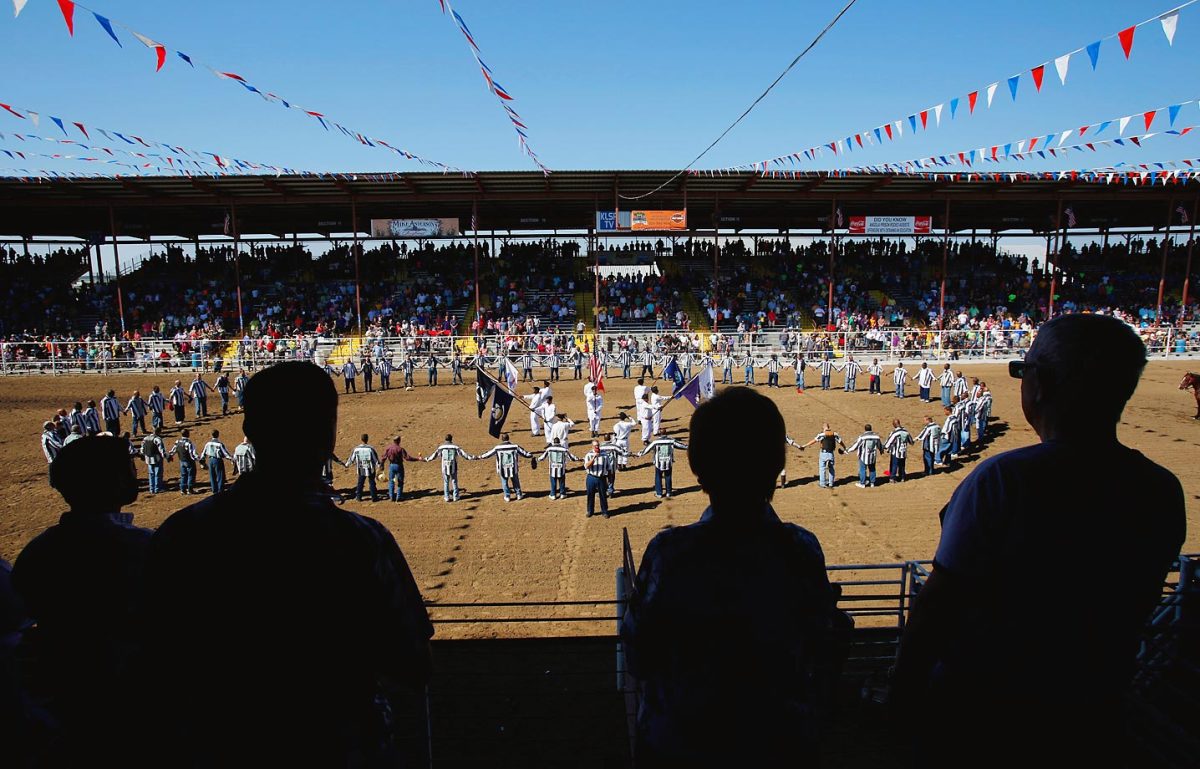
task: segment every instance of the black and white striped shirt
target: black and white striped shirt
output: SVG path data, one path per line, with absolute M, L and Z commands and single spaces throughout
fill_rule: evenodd
M 359 444 L 352 452 L 344 464 L 345 468 L 353 464 L 357 465 L 359 475 L 366 476 L 373 475 L 376 471 L 380 461 L 376 449 L 372 446 L 368 444 Z
M 835 366 L 835 362 L 831 359 L 826 358 L 822 360 L 818 365 L 819 370 L 822 377 L 827 377 L 831 375 L 831 373 Z
M 923 367 L 918 369 L 915 375 L 920 388 L 926 389 L 930 388 L 935 378 L 935 373 L 927 367 Z
M 178 456 L 181 462 L 194 462 L 198 460 L 196 448 L 194 444 L 190 439 L 184 438 L 180 438 L 174 444 L 169 453 L 172 456 Z
M 113 396 L 105 396 L 101 402 L 101 407 L 105 420 L 115 420 L 119 419 L 121 412 L 121 408 L 118 400 Z
M 952 394 L 956 397 L 960 396 L 966 393 L 968 389 L 967 383 L 964 377 L 958 376 L 955 380 L 953 386 Z
M 357 370 L 353 361 L 347 361 L 343 366 L 341 370 L 344 378 L 347 379 L 351 379 L 355 378 L 357 374 Z
M 190 384 L 189 389 L 193 397 L 198 400 L 206 400 L 208 390 L 211 389 L 207 383 L 202 379 L 196 379 Z
M 893 430 L 884 444 L 884 448 L 887 452 L 900 459 L 906 458 L 907 450 L 908 446 L 915 443 L 909 431 L 902 427 L 893 428 Z
M 538 458 L 539 461 L 549 460 L 549 472 L 551 477 L 564 477 L 566 472 L 566 463 L 568 459 L 571 461 L 582 461 L 577 457 L 575 457 L 566 447 L 550 445 Z
M 47 430 L 42 433 L 41 440 L 41 446 L 48 463 L 52 463 L 57 456 L 63 445 L 55 431 L 51 430 Z
M 926 424 L 916 438 L 916 442 L 920 443 L 925 451 L 935 452 L 938 448 L 940 441 L 941 427 L 933 422 Z
M 583 461 L 585 469 L 590 476 L 601 478 L 607 476 L 607 465 L 602 452 L 596 451 L 589 451 L 584 456 Z
M 846 449 L 847 453 L 857 451 L 860 462 L 867 465 L 873 465 L 876 461 L 877 455 L 882 446 L 882 441 L 879 435 L 873 432 L 866 432 L 859 436 L 850 447 Z
M 637 456 L 640 457 L 653 452 L 653 463 L 656 469 L 664 471 L 672 469 L 675 449 L 686 449 L 687 445 L 673 438 L 659 438 L 647 445 Z
M 139 395 L 134 395 L 129 401 L 125 410 L 130 413 L 136 419 L 143 419 L 147 411 L 147 402 Z
M 520 446 L 512 443 L 502 443 L 485 452 L 476 458 L 485 459 L 494 455 L 496 459 L 496 470 L 501 477 L 510 478 L 517 476 L 518 466 L 518 456 L 522 457 L 531 458 L 532 454 Z
M 855 379 L 862 369 L 862 366 L 856 361 L 852 360 L 848 360 L 843 367 L 847 379 Z
M 939 380 L 942 387 L 953 387 L 955 376 L 951 370 L 947 369 L 941 373 Z
M 170 391 L 169 398 L 170 402 L 173 408 L 183 408 L 187 397 L 187 393 L 182 386 L 176 386 Z
M 446 443 L 437 447 L 434 452 L 427 456 L 425 461 L 429 462 L 437 459 L 441 459 L 441 468 L 443 475 L 451 475 L 455 473 L 457 469 L 457 461 L 460 454 L 466 461 L 475 458 L 456 445 L 451 443 Z
M 907 370 L 898 366 L 893 373 L 893 379 L 895 384 L 902 385 L 907 381 L 909 374 Z
M 154 413 L 161 416 L 165 408 L 166 403 L 166 399 L 160 391 L 155 391 L 151 393 L 148 403 L 149 410 Z

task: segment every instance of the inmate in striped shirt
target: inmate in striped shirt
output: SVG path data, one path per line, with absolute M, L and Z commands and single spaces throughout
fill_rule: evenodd
M 501 477 L 512 478 L 516 476 L 518 464 L 518 456 L 529 458 L 534 456 L 522 447 L 512 443 L 502 443 L 478 456 L 477 459 L 485 459 L 494 455 L 496 459 L 496 470 Z
M 940 426 L 933 422 L 928 422 L 917 436 L 916 442 L 920 443 L 925 451 L 936 452 L 939 446 L 940 440 L 941 430 Z
M 567 460 L 578 462 L 582 460 L 573 455 L 566 447 L 550 445 L 538 458 L 540 462 L 549 459 L 549 472 L 552 477 L 565 477 L 566 465 Z
M 122 410 L 118 400 L 113 396 L 105 396 L 100 403 L 105 420 L 115 420 L 119 419 Z
M 457 470 L 457 460 L 460 455 L 467 460 L 471 460 L 475 458 L 456 445 L 451 443 L 446 443 L 437 447 L 434 452 L 427 456 L 425 461 L 429 462 L 440 458 L 442 474 L 447 476 L 455 474 Z
M 160 416 L 162 415 L 165 409 L 166 401 L 164 395 L 159 391 L 155 391 L 151 393 L 148 403 L 150 411 Z
M 352 464 L 356 465 L 360 476 L 366 476 L 372 475 L 376 472 L 379 462 L 379 457 L 374 447 L 367 444 L 361 444 L 352 451 L 344 465 L 347 469 Z
M 835 362 L 831 359 L 826 358 L 819 363 L 818 366 L 821 377 L 827 377 L 831 376 L 831 373 L 835 367 Z
M 849 453 L 857 451 L 860 462 L 866 465 L 871 465 L 875 464 L 878 453 L 882 446 L 882 441 L 879 435 L 872 431 L 861 434 L 845 452 Z
M 660 438 L 653 441 L 635 456 L 640 457 L 653 452 L 653 463 L 656 469 L 665 471 L 672 469 L 675 449 L 688 449 L 685 444 L 673 438 Z
M 134 395 L 129 401 L 125 411 L 130 412 L 135 419 L 143 419 L 147 411 L 147 403 L 140 395 Z
M 908 430 L 902 427 L 896 427 L 890 434 L 884 445 L 884 450 L 899 459 L 906 459 L 907 447 L 915 442 Z

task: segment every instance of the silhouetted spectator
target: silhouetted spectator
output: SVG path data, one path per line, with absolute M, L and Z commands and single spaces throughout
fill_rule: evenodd
M 785 458 L 785 430 L 782 416 L 771 400 L 746 388 L 731 388 L 697 408 L 690 422 L 689 464 L 712 503 L 698 522 L 659 533 L 647 546 L 637 577 L 635 596 L 621 626 L 632 673 L 643 682 L 643 700 L 638 717 L 638 766 L 747 766 L 808 765 L 816 753 L 815 715 L 825 650 L 836 600 L 826 575 L 823 552 L 815 536 L 797 525 L 781 522 L 769 503 Z M 750 452 L 732 448 L 754 446 Z
M 149 669 L 155 684 L 148 706 L 164 715 L 162 764 L 209 766 L 229 764 L 340 766 L 386 761 L 391 749 L 384 686 L 397 681 L 421 687 L 430 672 L 429 640 L 433 631 L 415 581 L 392 534 L 377 521 L 337 508 L 320 478 L 335 443 L 338 395 L 326 373 L 310 363 L 288 362 L 258 372 L 245 387 L 244 433 L 256 448 L 257 466 L 225 492 L 174 514 L 160 527 L 152 542 L 146 577 Z M 279 419 L 278 414 L 302 414 L 306 419 Z
M 1104 315 L 1062 315 L 1042 327 L 1024 362 L 1011 364 L 1012 375 L 1020 377 L 1023 412 L 1042 442 L 987 459 L 963 481 L 942 513 L 943 529 L 932 575 L 919 593 L 906 626 L 893 687 L 894 704 L 916 713 L 921 766 L 1017 766 L 1033 762 L 1046 766 L 1122 766 L 1122 699 L 1131 682 L 1140 631 L 1160 596 L 1166 573 L 1184 540 L 1185 516 L 1182 488 L 1173 474 L 1118 442 L 1116 426 L 1145 366 L 1145 347 L 1128 325 Z
M 120 510 L 138 497 L 137 479 L 127 441 L 118 437 L 96 436 L 82 438 L 63 447 L 50 467 L 51 481 L 70 507 L 60 520 L 25 546 L 14 566 L 12 580 L 36 626 L 29 645 L 33 652 L 32 693 L 62 725 L 61 761 L 68 765 L 100 762 L 113 745 L 124 686 L 120 683 L 137 644 L 136 602 L 151 531 L 133 526 L 133 516 Z

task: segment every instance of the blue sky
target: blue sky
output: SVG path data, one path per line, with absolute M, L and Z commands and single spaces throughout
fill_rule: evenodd
M 1018 140 L 1129 114 L 1138 115 L 1125 134 L 1141 134 L 1141 112 L 1200 97 L 1200 4 L 1182 10 L 1173 48 L 1157 23 L 1139 28 L 1129 62 L 1115 39 L 1102 43 L 1098 71 L 1092 72 L 1085 53 L 1074 56 L 1065 88 L 1049 65 L 1041 94 L 1035 93 L 1028 68 L 1167 10 L 1179 0 L 1089 0 L 1085 3 L 860 0 L 836 28 L 699 167 L 719 167 L 761 160 L 845 137 L 1001 81 L 993 106 L 950 121 L 947 107 L 940 127 L 901 141 L 801 166 L 811 168 L 896 161 Z M 741 2 L 613 0 L 600 4 L 567 0 L 456 0 L 497 79 L 514 95 L 536 151 L 551 169 L 679 168 L 722 131 L 839 9 L 845 0 Z M 532 169 L 494 96 L 488 92 L 459 32 L 432 0 L 322 2 L 91 0 L 89 6 L 157 40 L 396 146 L 461 168 L 476 170 Z M 367 148 L 170 56 L 162 72 L 154 73 L 154 55 L 123 30 L 120 49 L 81 7 L 69 38 L 55 0 L 31 0 L 16 21 L 7 0 L 0 7 L 0 100 L 49 115 L 249 160 L 314 171 L 415 171 L 423 168 L 384 151 Z M 1006 169 L 1075 168 L 1200 157 L 1199 131 L 1184 138 L 1156 138 L 1142 148 L 1075 155 L 1065 161 L 1009 162 Z M 90 171 L 94 164 L 35 161 L 19 165 L 0 155 L 0 173 L 15 166 Z M 39 130 L 0 112 L 0 130 L 57 135 L 57 129 L 44 119 Z M 1200 125 L 1200 107 L 1185 106 L 1176 126 Z M 1010 100 L 1004 79 L 1022 72 L 1017 102 Z

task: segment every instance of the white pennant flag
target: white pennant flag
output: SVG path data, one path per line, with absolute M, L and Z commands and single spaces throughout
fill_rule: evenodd
M 939 104 L 933 108 L 934 110 L 936 125 L 940 127 L 940 118 L 943 110 L 944 104 Z
M 1026 142 L 1025 140 L 1018 141 L 1017 154 L 1024 154 L 1024 149 Z
M 1061 82 L 1064 86 L 1068 74 L 1069 62 L 1071 54 L 1066 54 L 1055 59 L 1055 66 Z
M 1173 40 L 1176 31 L 1179 15 L 1177 10 L 1164 15 L 1160 19 L 1163 31 L 1168 41 L 1168 45 L 1173 45 Z
M 1063 132 L 1060 138 L 1058 146 L 1061 147 L 1065 142 L 1073 133 L 1071 130 L 1068 130 Z
M 1119 119 L 1119 136 L 1123 135 L 1123 133 L 1131 119 L 1132 116 L 1127 116 Z
M 903 136 L 903 131 L 902 122 L 898 120 L 899 121 L 894 121 L 893 125 L 894 125 L 896 129 L 899 136 Z
M 40 117 L 39 113 L 27 110 L 26 112 L 27 116 L 31 119 L 35 127 L 38 127 L 40 122 Z
M 987 87 L 986 96 L 987 94 L 987 105 L 989 109 L 992 104 L 993 98 L 996 91 L 998 87 L 998 83 L 993 83 Z
M 20 13 L 24 8 L 28 1 L 29 0 L 13 0 L 14 10 L 14 18 L 19 17 Z M 1164 25 L 1165 27 L 1165 20 Z

